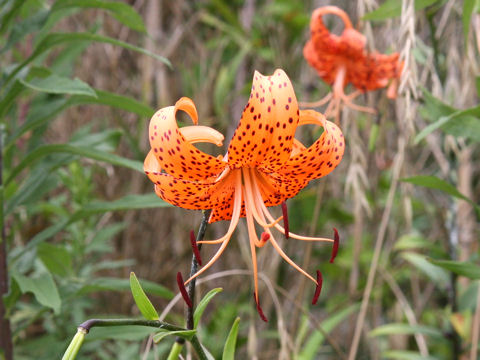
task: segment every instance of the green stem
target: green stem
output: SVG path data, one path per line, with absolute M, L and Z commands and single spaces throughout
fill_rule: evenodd
M 183 344 L 181 344 L 178 342 L 174 342 L 173 346 L 167 359 L 168 360 L 177 360 L 183 348 Z
M 168 330 L 169 331 L 184 331 L 185 329 L 162 321 L 156 320 L 134 319 L 90 319 L 78 326 L 88 332 L 93 327 L 100 327 L 123 326 L 133 325 L 138 326 L 145 326 Z
M 77 334 L 75 336 L 72 340 L 63 357 L 62 360 L 74 360 L 83 342 L 83 338 L 89 332 L 91 328 L 96 327 L 126 326 L 128 325 L 141 326 L 145 326 L 172 331 L 185 331 L 186 329 L 162 321 L 156 320 L 132 319 L 90 319 L 79 325 Z M 194 335 L 190 341 L 200 360 L 208 360 L 208 359 L 197 337 Z
M 208 222 L 210 216 L 211 210 L 204 210 L 203 213 L 202 221 L 199 228 L 196 238 L 196 242 L 203 240 Z M 192 330 L 194 327 L 194 321 L 193 317 L 194 313 L 194 308 L 187 307 L 186 321 L 187 329 Z M 195 295 L 196 277 L 188 285 L 187 291 L 193 305 L 195 300 Z M 193 254 L 191 264 L 190 277 L 196 273 L 198 269 L 198 263 L 195 256 Z M 199 252 L 201 249 L 202 244 L 198 244 Z
M 208 360 L 208 359 L 204 351 L 202 346 L 199 341 L 196 335 L 195 336 L 194 335 L 190 341 L 190 342 L 198 355 L 200 360 Z
M 86 330 L 80 327 L 79 327 L 76 334 L 69 345 L 63 357 L 62 356 L 62 360 L 74 360 L 76 357 L 83 343 L 85 335 L 87 334 Z

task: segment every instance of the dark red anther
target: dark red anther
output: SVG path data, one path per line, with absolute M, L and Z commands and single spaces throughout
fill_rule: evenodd
M 285 236 L 287 240 L 289 237 L 289 224 L 288 219 L 287 206 L 285 201 L 283 201 L 281 205 L 282 209 L 284 226 L 285 232 Z
M 331 256 L 329 263 L 333 263 L 337 255 L 339 246 L 339 236 L 338 232 L 336 228 L 333 228 L 334 232 L 334 240 Z
M 259 314 L 259 315 L 264 322 L 268 322 L 268 320 L 264 314 L 259 302 L 257 299 L 256 293 L 254 292 L 253 294 L 255 302 L 256 302 L 257 311 Z
M 182 275 L 179 271 L 177 274 L 177 284 L 179 288 L 181 294 L 185 302 L 189 308 L 192 308 L 193 306 L 192 302 L 189 296 L 185 287 Z
M 317 270 L 317 284 L 314 295 L 312 299 L 312 305 L 315 305 L 317 302 L 319 298 L 321 292 L 323 281 L 323 277 L 321 272 L 319 271 L 321 270 Z
M 200 254 L 200 252 L 198 248 L 195 235 L 193 230 L 191 230 L 190 235 L 190 240 L 194 256 L 199 266 L 202 266 L 202 260 Z
M 261 237 L 261 241 L 263 242 L 267 242 L 270 238 L 270 234 L 266 232 L 262 232 Z

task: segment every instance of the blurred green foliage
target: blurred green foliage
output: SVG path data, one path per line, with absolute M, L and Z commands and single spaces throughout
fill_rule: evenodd
M 142 19 L 148 14 L 137 2 L 90 0 L 0 0 L 0 126 L 3 184 L 0 188 L 2 228 L 7 229 L 9 291 L 3 300 L 12 329 L 16 359 L 57 359 L 67 346 L 76 326 L 91 316 L 105 314 L 118 295 L 130 291 L 129 278 L 112 276 L 108 272 L 133 266 L 135 259 L 109 256 L 116 251 L 113 239 L 132 225 L 111 214 L 170 206 L 152 194 L 130 194 L 130 177 L 115 188 L 114 198 L 103 193 L 97 179 L 110 176 L 112 167 L 133 173 L 143 172 L 145 125 L 160 100 L 152 97 L 150 105 L 138 100 L 143 96 L 98 89 L 74 74 L 96 43 L 154 59 L 156 66 L 167 69 L 172 93 L 199 98 L 208 94 L 209 102 L 202 102 L 207 119 L 227 132 L 237 119 L 231 104 L 248 95 L 250 78 L 255 68 L 265 74 L 284 67 L 294 83 L 299 99 L 323 95 L 328 89 L 306 65 L 301 52 L 307 37 L 312 2 L 204 0 L 182 5 L 184 11 L 197 21 L 193 30 L 184 23 L 187 35 L 176 58 L 168 60 L 141 44 L 153 36 Z M 457 93 L 440 95 L 438 90 L 454 77 L 464 81 L 448 66 L 452 51 L 461 51 L 460 59 L 472 51 L 478 63 L 478 49 L 467 48 L 476 35 L 471 19 L 479 14 L 479 1 L 466 1 L 454 8 L 463 12 L 444 15 L 457 25 L 449 36 L 466 42 L 453 50 L 436 42 L 434 33 L 450 2 L 427 0 L 414 2 L 419 21 L 418 44 L 414 54 L 419 65 L 434 68 L 422 84 L 414 139 L 410 144 L 400 191 L 395 192 L 387 240 L 372 294 L 372 315 L 357 358 L 371 358 L 372 353 L 391 359 L 448 359 L 467 354 L 472 347 L 472 321 L 478 311 L 479 247 L 468 253 L 468 261 L 459 261 L 458 226 L 458 199 L 464 199 L 476 209 L 474 234 L 478 243 L 478 145 L 480 138 L 479 75 L 475 74 L 477 95 L 473 94 L 469 106 L 455 107 Z M 352 154 L 347 156 L 337 173 L 327 178 L 319 217 L 312 219 L 319 197 L 315 182 L 289 202 L 291 229 L 314 229 L 328 234 L 335 225 L 342 235 L 341 250 L 335 264 L 327 264 L 330 248 L 313 247 L 312 260 L 321 265 L 325 281 L 319 308 L 308 308 L 305 298 L 296 299 L 297 284 L 291 280 L 288 268 L 281 264 L 272 280 L 280 297 L 282 314 L 272 305 L 269 325 L 258 325 L 250 292 L 205 296 L 196 335 L 215 358 L 233 359 L 235 348 L 238 358 L 248 358 L 260 348 L 260 359 L 275 358 L 282 346 L 292 359 L 336 359 L 348 352 L 353 325 L 372 259 L 378 227 L 391 185 L 392 170 L 389 162 L 394 156 L 402 119 L 394 118 L 392 107 L 379 99 L 380 116 L 374 119 L 360 114 L 350 115 L 361 131 L 360 149 L 365 153 L 368 183 L 363 192 L 372 214 L 363 214 L 364 224 L 359 237 L 354 237 L 356 213 L 349 193 L 343 191 Z M 115 328 L 94 328 L 87 337 L 81 356 L 98 359 L 133 359 L 145 350 L 142 341 L 153 332 L 151 328 L 130 326 Z M 161 311 L 147 295 L 171 301 L 174 292 L 149 280 L 134 281 L 133 296 L 143 315 L 154 319 Z M 373 33 L 381 37 L 385 24 L 401 15 L 402 2 L 388 0 L 361 18 L 372 21 Z M 81 111 L 100 104 L 120 114 L 109 119 L 98 116 L 87 119 L 78 126 L 65 126 L 73 109 Z M 473 195 L 461 192 L 458 176 L 461 150 L 468 149 L 474 176 L 470 179 Z M 163 339 L 146 358 L 167 357 L 173 340 Z M 356 287 L 350 286 L 357 240 L 361 242 Z M 444 173 L 429 149 L 435 141 L 449 169 Z M 110 17 L 131 36 L 108 37 Z M 131 73 L 117 75 L 129 83 L 138 82 L 140 65 L 132 62 Z M 162 1 L 164 22 L 173 21 L 174 5 Z M 421 356 L 414 335 L 424 336 L 429 357 Z M 139 120 L 132 133 L 121 118 L 127 115 Z M 69 23 L 86 23 L 85 31 L 68 32 Z M 294 260 L 301 262 L 303 253 L 289 241 Z M 183 314 L 179 311 L 168 314 L 170 321 L 182 324 Z M 313 131 L 300 134 L 308 141 L 317 136 Z M 412 325 L 407 309 L 411 309 L 417 323 Z M 169 38 L 165 35 L 157 45 L 162 48 Z M 409 200 L 411 219 L 404 215 Z M 281 329 L 280 317 L 287 318 Z M 116 74 L 98 74 L 106 78 Z

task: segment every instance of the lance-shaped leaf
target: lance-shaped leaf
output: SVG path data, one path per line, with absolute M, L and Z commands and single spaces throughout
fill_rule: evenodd
M 134 298 L 136 304 L 143 316 L 148 320 L 157 320 L 159 317 L 157 312 L 143 290 L 134 272 L 130 272 L 130 285 L 132 294 Z

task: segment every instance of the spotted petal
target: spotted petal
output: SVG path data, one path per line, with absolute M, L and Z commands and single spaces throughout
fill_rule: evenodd
M 169 174 L 179 179 L 198 181 L 203 181 L 210 178 L 215 178 L 225 167 L 225 162 L 216 158 L 197 149 L 191 142 L 187 140 L 178 127 L 176 120 L 176 114 L 178 110 L 182 110 L 188 113 L 196 125 L 198 121 L 196 107 L 190 98 L 182 98 L 173 106 L 164 108 L 156 112 L 150 121 L 149 132 L 150 145 L 159 164 L 162 169 Z
M 288 179 L 296 178 L 299 181 L 309 181 L 313 179 L 322 177 L 330 173 L 340 162 L 343 156 L 345 145 L 343 135 L 338 126 L 331 122 L 326 120 L 324 115 L 312 110 L 304 110 L 300 112 L 300 124 L 316 124 L 322 126 L 324 130 L 321 136 L 308 148 L 289 159 L 282 169 L 278 173 L 282 176 Z
M 280 168 L 290 156 L 295 131 L 298 121 L 298 105 L 291 82 L 283 70 L 276 70 L 272 76 L 264 76 L 259 73 L 255 72 L 249 101 L 244 110 L 239 124 L 228 149 L 228 163 L 231 168 L 247 167 L 259 167 L 274 171 Z

